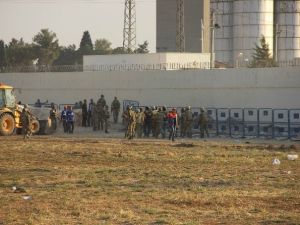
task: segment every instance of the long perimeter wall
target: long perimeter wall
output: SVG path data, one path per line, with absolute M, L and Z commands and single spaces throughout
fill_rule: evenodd
M 53 73 L 0 73 L 0 82 L 6 83 L 15 87 L 18 100 L 28 103 L 34 103 L 38 98 L 42 101 L 46 100 L 60 104 L 70 104 L 80 100 L 93 98 L 96 101 L 103 93 L 109 105 L 115 95 L 121 100 L 137 100 L 143 105 L 191 106 L 194 107 L 225 107 L 232 108 L 236 107 L 275 108 L 300 108 L 300 67 L 293 68 L 238 69 L 214 70 L 158 71 L 127 71 L 93 72 Z

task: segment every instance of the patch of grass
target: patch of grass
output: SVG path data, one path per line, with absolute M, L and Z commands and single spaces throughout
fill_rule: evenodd
M 129 142 L 117 139 L 77 139 L 66 138 L 44 137 L 35 137 L 25 143 L 20 137 L 0 137 L 0 225 L 29 224 L 82 224 L 86 225 L 103 224 L 119 224 L 149 225 L 170 224 L 174 225 L 223 224 L 299 224 L 300 218 L 300 160 L 290 161 L 286 158 L 287 153 L 299 154 L 299 145 L 265 144 L 250 143 L 244 144 L 238 143 L 202 142 L 175 144 L 167 141 L 139 140 Z M 13 193 L 12 186 L 24 188 L 33 199 L 27 201 L 22 198 L 25 193 Z M 278 158 L 282 163 L 278 166 L 272 165 L 273 158 Z

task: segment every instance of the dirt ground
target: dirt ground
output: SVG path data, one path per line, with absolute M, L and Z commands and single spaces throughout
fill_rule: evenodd
M 172 225 L 227 224 L 293 225 L 300 224 L 300 159 L 288 160 L 287 155 L 300 155 L 300 142 L 285 140 L 244 139 L 218 138 L 199 139 L 196 135 L 193 139 L 178 139 L 174 142 L 160 139 L 143 139 L 125 140 L 121 125 L 113 125 L 108 135 L 101 131 L 93 132 L 91 128 L 75 127 L 75 134 L 64 134 L 60 126 L 55 135 L 43 136 L 36 136 L 24 141 L 21 136 L 0 137 L 0 225 L 50 225 L 54 224 L 79 225 L 111 224 L 122 225 L 155 225 L 168 224 Z M 281 164 L 273 164 L 275 158 Z

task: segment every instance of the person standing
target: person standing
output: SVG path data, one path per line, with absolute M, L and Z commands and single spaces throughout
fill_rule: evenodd
M 109 121 L 110 115 L 109 110 L 107 105 L 105 105 L 103 114 L 104 120 L 104 125 L 105 133 L 109 133 L 108 130 L 109 125 Z
M 29 112 L 28 109 L 27 105 L 24 105 L 24 107 L 22 111 L 21 116 L 22 129 L 23 139 L 29 139 L 29 138 L 31 134 L 31 117 Z
M 143 129 L 144 123 L 145 115 L 142 108 L 138 109 L 137 108 L 136 123 L 136 133 L 138 138 L 142 138 Z
M 204 138 L 204 137 L 205 132 L 208 138 L 209 136 L 208 130 L 207 128 L 208 120 L 207 115 L 204 108 L 201 108 L 200 111 L 199 126 L 200 124 L 200 137 L 203 138 Z
M 93 131 L 95 131 L 99 130 L 99 124 L 98 120 L 99 118 L 98 113 L 98 109 L 97 105 L 93 102 L 92 106 L 91 107 L 92 113 L 92 117 Z
M 87 110 L 87 101 L 85 98 L 84 101 L 82 105 L 82 126 L 85 127 L 87 126 L 88 108 Z
M 67 109 L 68 109 L 67 112 L 67 127 L 68 127 L 67 129 L 68 133 L 73 133 L 74 131 L 74 122 L 75 120 L 74 113 L 71 106 L 68 106 Z
M 146 107 L 144 113 L 145 114 L 144 121 L 144 137 L 149 137 L 151 131 L 152 117 L 152 113 L 149 107 Z
M 178 127 L 178 120 L 177 113 L 175 108 L 173 108 L 172 111 L 169 112 L 167 116 L 168 120 L 169 132 L 169 140 L 175 141 L 175 138 L 176 130 Z
M 58 115 L 57 114 L 57 109 L 55 107 L 54 103 L 51 103 L 50 115 L 51 125 L 51 126 L 54 131 L 57 129 L 57 119 Z
M 94 105 L 93 99 L 91 99 L 89 104 L 88 107 L 87 123 L 87 125 L 88 127 L 93 126 L 92 115 L 92 111 L 93 103 Z
M 64 106 L 64 108 L 62 112 L 61 113 L 61 119 L 63 126 L 64 133 L 67 133 L 67 106 Z
M 128 135 L 128 139 L 133 139 L 135 135 L 136 119 L 136 115 L 134 111 L 133 112 L 132 107 L 131 105 L 128 109 L 128 115 L 129 121 L 127 135 Z
M 105 105 L 106 105 L 106 100 L 104 99 L 104 95 L 101 95 L 100 99 L 97 102 L 98 118 L 98 126 L 100 130 L 100 127 L 102 131 L 104 127 L 103 126 L 104 118 L 103 114 Z
M 114 99 L 112 103 L 111 104 L 111 111 L 113 115 L 113 116 L 114 123 L 117 123 L 118 122 L 118 118 L 120 110 L 120 103 L 118 99 L 116 98 L 118 97 L 114 97 Z
M 185 125 L 186 129 L 185 127 L 186 134 L 188 138 L 192 138 L 192 131 L 193 121 L 193 117 L 192 113 L 191 108 L 189 105 L 186 109 L 185 114 Z

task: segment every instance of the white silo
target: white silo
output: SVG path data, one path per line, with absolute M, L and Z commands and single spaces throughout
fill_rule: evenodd
M 269 45 L 271 55 L 273 55 L 273 46 L 274 6 L 274 0 L 234 0 L 233 3 L 233 56 L 234 62 L 233 62 L 236 66 L 246 60 L 251 60 L 254 52 L 253 48 L 255 47 L 255 44 L 259 44 L 262 36 L 265 36 L 266 41 Z
M 232 43 L 233 45 L 232 38 L 233 31 L 232 28 L 233 28 L 232 23 L 233 18 L 232 17 L 232 7 L 233 3 L 232 0 L 212 0 L 211 3 L 211 9 L 215 14 L 215 23 L 219 24 L 220 29 L 215 29 L 215 53 L 216 61 L 232 64 L 233 58 L 233 48 Z
M 277 33 L 278 39 L 277 37 L 278 42 L 277 46 L 278 54 L 278 61 L 287 61 L 292 60 L 300 57 L 300 0 L 286 0 L 284 1 L 276 1 L 275 5 L 276 15 L 276 22 L 278 25 Z

